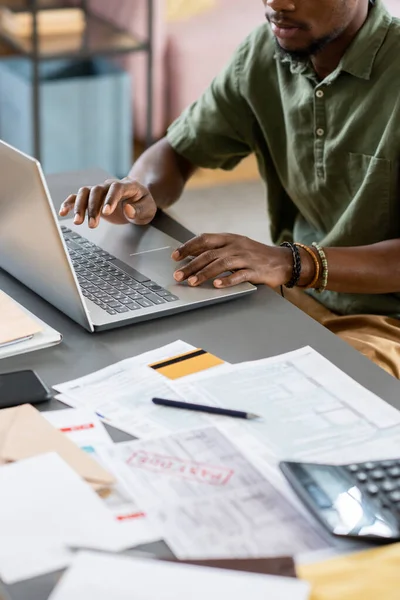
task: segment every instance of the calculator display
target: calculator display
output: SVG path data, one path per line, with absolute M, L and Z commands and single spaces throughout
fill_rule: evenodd
M 367 491 L 372 489 L 361 484 L 345 467 L 330 465 L 324 465 L 301 463 L 283 463 L 281 467 L 284 473 L 300 496 L 314 513 L 332 533 L 343 536 L 370 538 L 399 539 L 399 522 L 396 514 L 386 509 L 377 501 L 378 493 L 375 497 Z

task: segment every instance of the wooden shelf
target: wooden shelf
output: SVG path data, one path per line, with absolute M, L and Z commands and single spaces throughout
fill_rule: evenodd
M 148 46 L 147 42 L 135 37 L 131 34 L 100 18 L 89 13 L 84 33 L 52 36 L 42 36 L 39 41 L 39 59 L 76 58 L 86 58 L 101 55 L 121 54 L 146 50 Z M 4 31 L 0 31 L 0 38 L 17 52 L 27 56 L 33 56 L 32 38 L 17 38 Z
M 8 8 L 14 11 L 31 11 L 31 4 L 29 0 L 14 0 L 2 1 L 0 0 L 0 8 Z M 50 9 L 65 8 L 65 3 L 61 0 L 37 0 L 38 9 L 44 10 L 46 9 Z

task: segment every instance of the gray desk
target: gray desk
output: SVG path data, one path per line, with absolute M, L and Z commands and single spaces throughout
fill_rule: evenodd
M 103 333 L 90 334 L 0 270 L 0 287 L 64 335 L 64 342 L 54 348 L 0 361 L 0 372 L 30 368 L 36 370 L 49 385 L 80 376 L 123 359 L 179 339 L 203 348 L 231 362 L 257 359 L 275 355 L 309 345 L 313 347 L 360 383 L 377 394 L 389 403 L 400 409 L 400 384 L 394 379 L 317 323 L 267 288 L 261 288 L 254 294 L 248 297 L 182 314 Z M 104 179 L 104 173 L 97 171 L 84 173 L 49 177 L 49 183 L 55 205 L 58 206 L 67 195 L 82 185 L 98 183 Z M 8 591 L 12 600 L 46 600 L 54 584 L 56 576 L 52 575 L 12 586 Z M 184 242 L 191 234 L 165 215 L 159 215 L 156 226 Z M 168 554 L 168 549 L 161 543 L 148 549 L 161 554 Z M 116 442 L 128 438 L 113 428 L 112 434 Z M 44 409 L 62 407 L 55 400 Z

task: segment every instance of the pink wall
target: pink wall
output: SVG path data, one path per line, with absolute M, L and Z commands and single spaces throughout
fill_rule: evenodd
M 153 0 L 155 17 L 154 24 L 154 109 L 153 113 L 154 121 L 154 136 L 161 136 L 164 132 L 166 121 L 166 103 L 165 99 L 166 93 L 165 62 L 166 40 L 166 24 L 164 18 L 164 10 L 165 0 Z M 89 0 L 92 10 L 109 19 L 117 25 L 143 37 L 146 35 L 146 0 Z M 135 136 L 143 140 L 145 136 L 147 102 L 146 89 L 146 56 L 140 52 L 121 59 L 122 64 L 133 74 L 133 100 L 135 115 Z
M 164 18 L 166 0 L 154 0 L 155 13 L 154 92 L 155 105 L 154 114 L 154 136 L 161 136 L 168 122 L 179 115 L 186 106 L 197 98 L 229 59 L 237 45 L 250 31 L 264 21 L 264 13 L 261 0 L 217 0 L 217 7 L 193 18 L 167 24 Z M 138 34 L 145 35 L 146 0 L 90 0 L 91 7 L 117 24 Z M 133 99 L 135 112 L 135 135 L 144 139 L 147 101 L 146 96 L 145 59 L 142 54 L 123 59 L 123 63 L 132 72 L 134 79 Z M 386 5 L 393 15 L 400 17 L 400 0 L 385 0 Z
M 229 59 L 237 45 L 253 29 L 264 21 L 264 12 L 261 0 L 217 0 L 217 7 L 213 10 L 189 20 L 168 24 L 168 58 L 167 62 L 168 76 L 169 109 L 168 114 L 171 120 L 177 117 L 185 107 L 197 98 Z M 400 17 L 400 0 L 385 0 L 386 6 L 392 14 Z
M 168 59 L 167 64 L 169 88 L 169 119 L 175 119 L 185 107 L 196 99 L 209 84 L 213 78 L 229 60 L 238 44 L 256 27 L 264 21 L 264 10 L 260 0 L 217 0 L 217 5 L 215 9 L 188 20 L 168 24 Z
M 394 16 L 399 17 L 400 17 L 400 0 L 383 0 L 386 5 L 388 9 Z

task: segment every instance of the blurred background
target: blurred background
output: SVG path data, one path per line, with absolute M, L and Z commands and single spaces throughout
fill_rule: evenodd
M 132 163 L 147 145 L 163 136 L 167 127 L 186 107 L 198 97 L 228 60 L 236 47 L 247 34 L 265 19 L 261 0 L 12 0 L 0 2 L 0 138 L 41 160 L 45 173 L 51 173 L 99 167 L 118 177 L 126 176 Z M 194 231 L 223 230 L 246 234 L 262 241 L 269 239 L 266 217 L 265 191 L 259 181 L 255 162 L 251 156 L 230 173 L 201 171 L 197 173 L 183 199 L 170 213 Z M 400 0 L 384 0 L 391 13 L 400 17 Z

